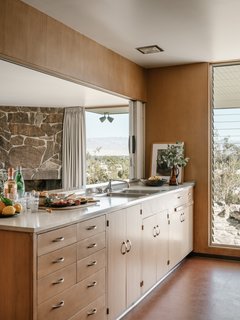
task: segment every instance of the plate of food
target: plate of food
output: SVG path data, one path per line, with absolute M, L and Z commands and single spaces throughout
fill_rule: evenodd
M 92 198 L 80 196 L 76 197 L 70 196 L 72 197 L 67 196 L 61 198 L 58 196 L 56 197 L 52 197 L 46 198 L 44 207 L 50 208 L 61 209 L 73 209 L 77 207 L 82 207 L 85 205 L 95 204 L 98 200 L 95 200 Z

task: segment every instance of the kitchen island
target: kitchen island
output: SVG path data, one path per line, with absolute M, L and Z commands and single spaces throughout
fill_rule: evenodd
M 103 195 L 98 197 L 100 201 L 87 207 L 65 210 L 54 210 L 50 213 L 45 210 L 40 210 L 36 213 L 24 213 L 12 218 L 1 219 L 0 224 L 1 259 L 0 286 L 1 290 L 0 313 L 3 319 L 32 319 L 36 320 L 45 319 L 87 319 L 90 315 L 92 319 L 116 319 L 129 309 L 180 261 L 192 250 L 192 222 L 193 182 L 178 186 L 149 187 L 135 186 L 134 189 L 158 190 L 160 192 L 141 197 L 121 196 L 108 197 Z M 159 264 L 157 241 L 150 243 L 150 233 L 158 241 L 162 251 L 167 255 L 163 266 L 158 267 L 163 270 L 149 279 L 142 279 L 141 276 L 148 275 Z M 154 252 L 153 265 L 146 264 L 149 252 Z M 124 271 L 121 277 L 116 276 L 117 270 L 126 270 L 126 265 L 130 271 Z M 126 277 L 130 277 L 134 281 L 133 285 L 126 284 Z M 179 247 L 183 235 L 184 239 L 183 248 Z M 153 250 L 149 250 L 149 245 L 153 246 Z M 118 254 L 125 258 L 120 260 Z M 187 218 L 188 224 L 183 223 Z M 137 262 L 138 269 L 135 268 Z

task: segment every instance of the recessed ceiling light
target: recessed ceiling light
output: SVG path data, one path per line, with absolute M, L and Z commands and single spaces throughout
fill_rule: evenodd
M 156 45 L 152 45 L 148 46 L 140 47 L 136 48 L 136 49 L 143 54 L 150 54 L 162 52 L 164 51 L 163 49 Z

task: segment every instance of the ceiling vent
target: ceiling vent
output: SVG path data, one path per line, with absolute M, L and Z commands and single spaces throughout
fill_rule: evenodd
M 162 52 L 164 51 L 163 49 L 156 45 L 152 45 L 148 46 L 140 47 L 136 48 L 136 49 L 143 54 L 150 54 Z

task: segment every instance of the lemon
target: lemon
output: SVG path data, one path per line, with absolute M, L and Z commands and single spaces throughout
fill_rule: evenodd
M 23 208 L 21 204 L 19 203 L 15 203 L 14 206 L 15 210 L 16 208 L 16 213 L 20 213 L 21 212 Z
M 2 213 L 4 215 L 14 215 L 16 211 L 16 209 L 12 206 L 5 206 L 7 207 L 3 208 Z

